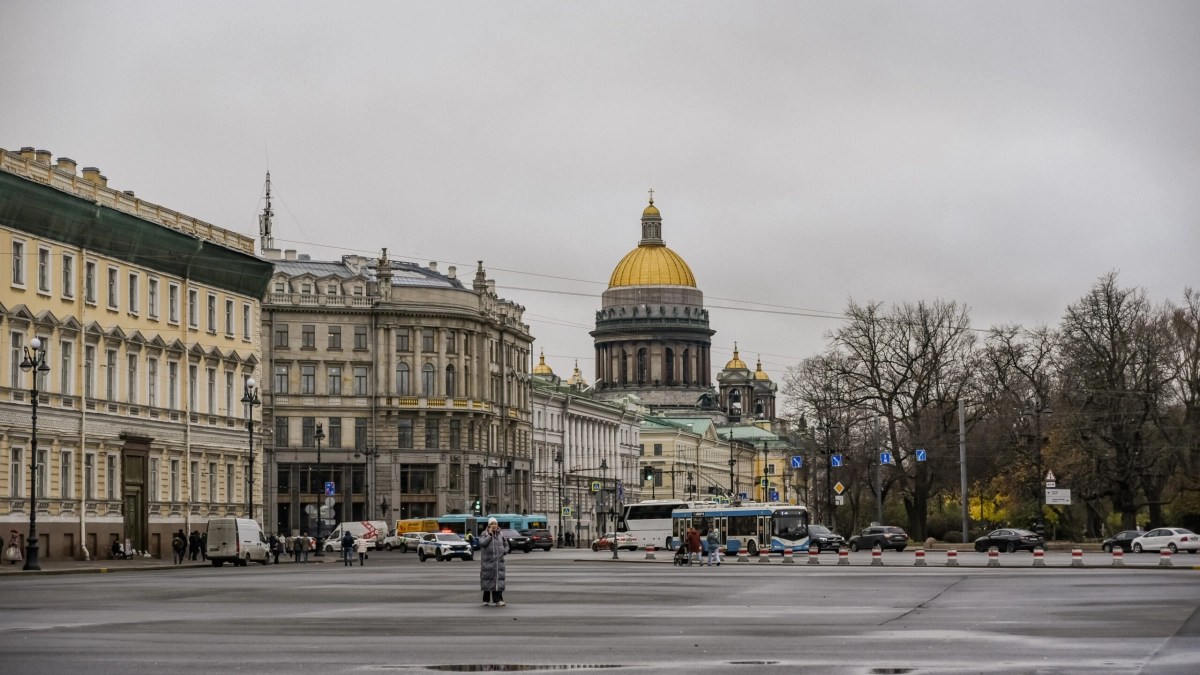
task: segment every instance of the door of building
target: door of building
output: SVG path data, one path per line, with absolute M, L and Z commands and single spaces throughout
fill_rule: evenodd
M 144 551 L 148 549 L 148 532 L 147 467 L 147 458 L 149 447 L 149 439 L 127 439 L 122 454 L 123 476 L 122 486 L 123 501 L 124 539 L 128 539 L 132 548 Z

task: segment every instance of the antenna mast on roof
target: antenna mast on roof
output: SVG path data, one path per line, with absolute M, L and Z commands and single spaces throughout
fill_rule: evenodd
M 267 171 L 265 187 L 266 203 L 263 211 L 259 218 L 260 222 L 260 235 L 261 247 L 264 252 L 269 249 L 275 248 L 272 232 L 272 225 L 273 211 L 271 205 L 271 183 L 269 170 Z

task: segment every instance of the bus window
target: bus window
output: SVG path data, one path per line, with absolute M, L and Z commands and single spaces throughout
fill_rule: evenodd
M 755 516 L 748 515 L 744 516 L 732 516 L 728 517 L 728 523 L 727 536 L 736 537 L 747 537 L 755 535 L 757 524 Z

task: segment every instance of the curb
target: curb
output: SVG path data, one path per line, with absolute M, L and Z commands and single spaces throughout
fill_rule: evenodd
M 1173 570 L 1200 571 L 1200 565 L 1193 566 L 1173 565 L 1169 567 L 1161 567 L 1157 564 L 1135 565 L 1127 565 L 1119 567 L 1089 564 L 1081 566 L 1063 565 L 1048 565 L 1044 567 L 1034 567 L 1030 565 L 1020 566 L 1005 566 L 989 568 L 987 564 L 971 565 L 960 563 L 957 568 L 979 569 L 1021 570 L 1025 569 L 1034 570 L 1078 569 L 1131 570 Z M 610 558 L 604 559 L 576 559 L 572 562 L 583 563 L 613 563 L 636 564 L 670 564 L 670 560 L 655 560 L 649 561 L 640 559 L 628 560 L 622 559 L 614 561 Z M 884 565 L 885 568 L 900 569 L 912 569 L 914 565 Z M 750 569 L 759 569 L 755 565 L 730 565 L 731 568 Z M 925 570 L 934 571 L 947 567 L 943 565 L 926 565 Z M 873 568 L 879 566 L 868 563 L 862 564 L 854 564 L 849 566 Z
M 134 567 L 111 567 L 46 570 L 28 571 L 23 570 L 12 572 L 0 572 L 0 579 L 11 577 L 17 578 L 21 577 L 55 575 L 94 574 L 105 574 L 164 571 L 180 569 L 201 569 L 214 568 L 210 563 L 199 563 L 201 564 L 178 565 L 154 565 Z M 320 564 L 324 561 L 315 561 L 316 564 Z

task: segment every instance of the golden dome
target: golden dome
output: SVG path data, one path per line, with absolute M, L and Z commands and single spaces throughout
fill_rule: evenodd
M 760 380 L 770 380 L 768 374 L 763 371 L 761 365 L 761 357 L 759 357 L 755 374 L 755 379 Z
M 553 375 L 553 370 L 545 363 L 544 354 L 544 350 L 540 354 L 540 362 L 533 370 L 533 375 Z
M 573 374 L 568 380 L 567 385 L 577 385 L 580 387 L 586 387 L 587 383 L 582 374 L 578 366 L 578 362 L 576 360 Z
M 692 272 L 686 262 L 675 252 L 663 245 L 642 244 L 624 257 L 615 268 L 610 279 L 609 288 L 622 286 L 645 285 L 675 285 L 696 287 L 696 282 Z
M 652 200 L 649 205 L 645 209 L 643 213 L 643 217 L 652 216 L 660 216 L 659 210 L 654 206 Z
M 725 369 L 748 369 L 747 365 L 739 358 L 738 349 L 735 341 L 735 347 L 733 353 L 733 358 L 726 364 Z

